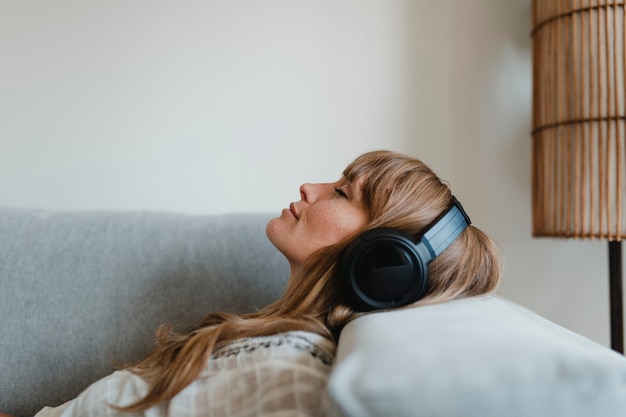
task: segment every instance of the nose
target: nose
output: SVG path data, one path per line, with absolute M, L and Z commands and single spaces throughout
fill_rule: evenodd
M 301 200 L 310 203 L 312 203 L 324 197 L 325 193 L 327 193 L 330 186 L 330 184 L 317 184 L 305 183 L 300 186 L 300 192 Z

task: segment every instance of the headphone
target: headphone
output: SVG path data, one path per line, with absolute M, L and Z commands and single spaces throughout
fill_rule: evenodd
M 453 205 L 430 226 L 426 230 L 419 239 L 408 233 L 398 229 L 384 227 L 372 229 L 361 234 L 347 246 L 341 257 L 341 276 L 344 281 L 352 306 L 359 311 L 395 308 L 410 304 L 420 299 L 426 292 L 428 281 L 428 264 L 443 252 L 472 222 L 461 205 L 453 196 Z

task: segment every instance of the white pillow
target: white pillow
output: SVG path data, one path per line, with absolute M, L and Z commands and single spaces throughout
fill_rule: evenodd
M 485 296 L 423 307 L 370 314 L 353 321 L 343 330 L 328 388 L 337 416 L 356 417 L 435 417 L 502 417 L 506 416 L 559 417 L 593 416 L 612 417 L 626 417 L 626 358 L 586 338 L 559 326 L 499 296 Z

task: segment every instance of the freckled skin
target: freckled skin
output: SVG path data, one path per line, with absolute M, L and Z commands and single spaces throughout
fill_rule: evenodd
M 301 200 L 291 204 L 289 209 L 284 209 L 280 217 L 273 219 L 268 223 L 266 231 L 269 240 L 284 254 L 293 270 L 299 267 L 316 251 L 324 247 L 338 243 L 364 226 L 367 221 L 367 214 L 361 200 L 360 181 L 353 183 L 348 183 L 344 178 L 334 183 L 303 184 L 300 188 Z

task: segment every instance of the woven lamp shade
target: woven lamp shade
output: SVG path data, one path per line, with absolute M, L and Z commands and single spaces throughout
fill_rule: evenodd
M 533 0 L 533 96 L 532 169 L 533 235 L 569 238 L 596 238 L 620 242 L 626 235 L 626 53 L 625 0 Z

